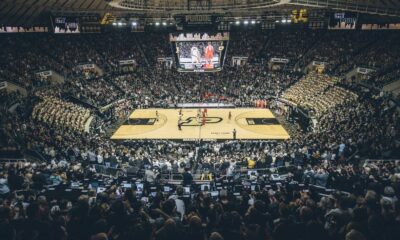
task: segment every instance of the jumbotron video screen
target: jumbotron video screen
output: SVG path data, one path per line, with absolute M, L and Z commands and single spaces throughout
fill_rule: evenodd
M 170 41 L 172 44 L 178 71 L 187 72 L 221 71 L 223 65 L 229 39 L 229 33 L 225 32 L 213 33 L 215 34 L 205 33 L 188 33 L 170 34 Z

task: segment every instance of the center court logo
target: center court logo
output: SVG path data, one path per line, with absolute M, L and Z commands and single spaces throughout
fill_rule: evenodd
M 182 122 L 181 126 L 201 126 L 202 124 L 202 118 L 200 118 L 200 123 L 199 120 L 198 122 L 196 117 L 189 117 L 182 121 Z M 205 123 L 208 124 L 215 124 L 221 122 L 223 119 L 220 117 L 205 117 Z

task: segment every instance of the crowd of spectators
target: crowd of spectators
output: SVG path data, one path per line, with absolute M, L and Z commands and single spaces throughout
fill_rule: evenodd
M 123 93 L 120 88 L 112 84 L 109 80 L 109 76 L 94 77 L 87 79 L 78 77 L 68 80 L 65 86 L 66 87 L 65 92 L 77 98 L 87 102 L 97 107 L 101 107 L 109 104 L 115 101 L 119 100 L 123 97 Z
M 399 192 L 400 172 L 399 161 L 368 162 L 364 167 L 360 166 L 360 158 L 399 158 L 399 113 L 395 104 L 386 95 L 341 81 L 337 77 L 312 73 L 305 75 L 298 70 L 271 71 L 266 64 L 261 64 L 262 58 L 277 57 L 289 58 L 292 63 L 306 59 L 328 61 L 333 67 L 327 71 L 332 74 L 340 73 L 354 61 L 358 65 L 361 58 L 352 58 L 364 52 L 366 46 L 374 46 L 380 36 L 374 33 L 339 33 L 313 32 L 309 35 L 298 30 L 291 37 L 277 30 L 278 34 L 233 33 L 228 56 L 246 55 L 251 58 L 246 66 L 225 66 L 221 72 L 210 74 L 185 73 L 154 67 L 157 57 L 166 57 L 168 50 L 166 38 L 157 43 L 157 34 L 142 35 L 109 33 L 104 35 L 50 36 L 7 37 L 0 39 L 7 47 L 0 49 L 5 56 L 0 67 L 0 77 L 27 87 L 28 95 L 1 92 L 0 98 L 1 150 L 13 148 L 24 153 L 35 152 L 44 163 L 38 160 L 27 163 L 3 163 L 0 167 L 0 238 L 11 239 L 208 239 L 324 239 L 396 239 L 400 218 Z M 254 106 L 254 101 L 267 99 L 274 101 L 282 97 L 309 110 L 317 119 L 311 131 L 297 131 L 287 141 L 240 141 L 184 143 L 180 142 L 147 140 L 128 142 L 116 142 L 109 140 L 108 130 L 114 124 L 125 120 L 133 108 L 164 107 L 184 102 L 228 102 L 240 106 Z M 36 89 L 33 78 L 35 69 L 61 71 L 67 75 L 64 85 Z M 75 67 L 81 63 L 94 63 L 105 71 L 105 75 L 84 77 Z M 129 73 L 120 74 L 116 71 L 119 60 L 134 58 L 139 64 L 137 69 Z M 177 175 L 181 186 L 169 186 L 164 177 Z M 122 177 L 117 174 L 104 174 L 103 169 L 117 169 L 123 173 Z M 90 115 L 94 118 L 88 132 L 82 131 Z M 207 186 L 199 186 L 194 182 L 201 179 L 211 180 Z M 390 70 L 397 63 L 381 65 Z M 395 63 L 397 53 L 388 53 Z M 61 189 L 60 196 L 49 192 Z M 376 76 L 384 78 L 382 69 Z M 389 34 L 390 42 L 397 37 Z M 328 191 L 329 187 L 342 192 Z M 370 52 L 369 60 L 376 54 Z M 42 44 L 44 38 L 49 44 Z
M 9 164 L 2 164 L 0 176 L 0 195 L 3 199 L 0 209 L 0 230 L 4 239 L 129 239 L 134 238 L 151 239 L 319 239 L 396 239 L 399 233 L 399 202 L 397 196 L 400 166 L 398 162 L 369 162 L 363 168 L 352 165 L 340 165 L 333 168 L 314 167 L 296 168 L 289 171 L 285 180 L 274 180 L 254 174 L 239 180 L 229 177 L 225 180 L 216 179 L 202 186 L 192 183 L 190 171 L 184 171 L 184 185 L 175 187 L 166 183 L 143 181 L 133 183 L 120 178 L 112 179 L 100 176 L 92 166 L 73 162 L 61 161 L 48 164 L 29 163 Z M 352 192 L 328 190 L 324 186 L 343 188 Z M 38 191 L 48 185 L 52 186 L 43 191 Z M 14 192 L 21 189 L 30 189 L 21 191 Z M 304 185 L 297 184 L 304 181 Z

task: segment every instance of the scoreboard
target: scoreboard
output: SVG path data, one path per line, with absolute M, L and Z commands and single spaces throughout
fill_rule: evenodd
M 307 9 L 294 9 L 296 10 L 292 10 L 291 14 L 291 18 L 293 23 L 307 23 L 308 21 L 308 13 Z

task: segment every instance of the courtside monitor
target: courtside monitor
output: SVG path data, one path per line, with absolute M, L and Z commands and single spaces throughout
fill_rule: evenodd
M 222 69 L 229 39 L 229 32 L 219 32 L 217 33 L 174 33 L 170 34 L 170 40 L 175 56 L 175 61 L 177 64 L 178 71 L 185 72 L 212 72 L 219 71 Z

